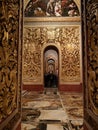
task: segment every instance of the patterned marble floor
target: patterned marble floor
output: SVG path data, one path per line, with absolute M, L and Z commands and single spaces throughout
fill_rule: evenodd
M 21 127 L 22 125 L 22 130 L 83 130 L 83 107 L 82 94 L 78 93 L 73 93 L 57 92 L 57 93 L 52 91 L 42 92 L 35 92 L 29 91 L 31 92 L 25 91 L 23 91 L 22 96 L 22 122 Z

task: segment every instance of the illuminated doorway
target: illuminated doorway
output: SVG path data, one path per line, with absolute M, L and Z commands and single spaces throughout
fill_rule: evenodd
M 58 87 L 59 75 L 59 56 L 58 49 L 54 46 L 49 46 L 45 48 L 44 53 L 44 59 L 43 60 L 44 64 L 43 69 L 44 67 L 43 71 L 44 69 L 43 73 L 44 71 L 44 87 L 47 88 L 57 88 Z

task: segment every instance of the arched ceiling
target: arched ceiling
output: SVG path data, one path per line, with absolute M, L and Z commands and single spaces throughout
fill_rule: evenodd
M 52 49 L 48 50 L 45 52 L 45 58 L 49 58 L 49 57 L 54 59 L 57 60 L 58 59 L 58 55 L 56 51 Z

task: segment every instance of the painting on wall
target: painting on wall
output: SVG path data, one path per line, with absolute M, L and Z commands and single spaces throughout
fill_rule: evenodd
M 24 8 L 24 17 L 69 17 L 80 16 L 79 10 L 76 4 L 73 0 L 29 0 L 29 2 L 27 2 L 25 7 Z

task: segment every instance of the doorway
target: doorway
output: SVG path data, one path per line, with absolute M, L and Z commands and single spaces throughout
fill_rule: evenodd
M 50 45 L 52 46 L 47 46 L 44 51 L 43 66 L 43 72 L 44 74 L 43 73 L 44 77 L 44 87 L 47 88 L 58 88 L 59 74 L 59 55 L 57 47 Z

